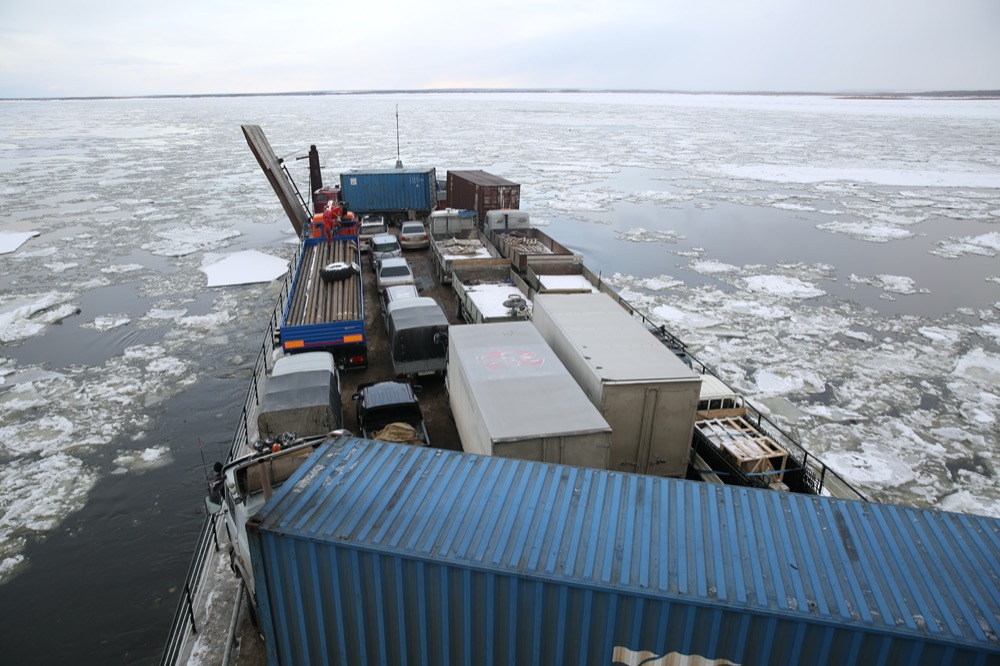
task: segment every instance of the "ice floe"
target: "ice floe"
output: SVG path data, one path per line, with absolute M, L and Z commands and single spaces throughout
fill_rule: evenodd
M 127 325 L 131 322 L 131 318 L 126 314 L 115 314 L 111 315 L 104 315 L 95 317 L 93 321 L 89 323 L 81 324 L 82 327 L 96 330 L 100 332 L 104 332 Z
M 879 288 L 885 291 L 905 295 L 916 294 L 918 291 L 912 278 L 905 276 L 887 275 L 885 274 L 868 277 L 863 277 L 851 274 L 848 279 L 852 284 L 864 284 Z
M 691 269 L 703 274 L 713 275 L 723 273 L 728 273 L 741 270 L 736 266 L 722 262 L 713 260 L 706 260 L 704 261 L 697 261 L 690 264 Z
M 226 286 L 259 282 L 268 282 L 284 275 L 288 269 L 288 262 L 272 255 L 254 250 L 232 253 L 222 258 L 214 254 L 207 254 L 204 259 L 201 270 L 207 275 L 209 287 Z
M 976 255 L 994 257 L 1000 252 L 1000 232 L 993 232 L 971 237 L 953 238 L 946 241 L 938 242 L 937 249 L 930 251 L 931 254 L 951 259 L 956 259 L 968 255 Z
M 195 252 L 214 249 L 222 246 L 228 241 L 240 236 L 240 231 L 233 229 L 217 229 L 189 226 L 191 227 L 176 227 L 156 232 L 157 240 L 141 244 L 141 248 L 153 254 L 168 257 L 181 257 Z
M 0 342 L 10 342 L 28 339 L 44 330 L 46 326 L 57 323 L 79 313 L 79 307 L 73 302 L 77 297 L 74 292 L 52 292 L 21 295 L 0 295 Z
M 123 471 L 145 471 L 165 466 L 171 462 L 169 446 L 156 446 L 137 451 L 120 451 L 113 461 Z
M 31 238 L 41 235 L 38 231 L 19 232 L 0 231 L 0 254 L 8 254 L 14 252 Z
M 766 292 L 775 296 L 797 299 L 812 299 L 823 295 L 827 293 L 814 285 L 794 277 L 775 275 L 757 275 L 744 278 L 747 288 L 753 292 Z
M 27 540 L 49 532 L 58 525 L 66 514 L 81 507 L 99 477 L 98 472 L 71 455 L 62 452 L 46 456 L 23 456 L 4 463 L 4 492 L 0 494 L 0 582 L 15 574 L 18 568 L 27 564 L 22 552 Z
M 815 225 L 818 230 L 834 233 L 839 233 L 853 238 L 870 242 L 884 243 L 894 240 L 904 239 L 914 236 L 913 232 L 893 226 L 858 222 L 844 222 L 837 221 Z
M 646 243 L 658 242 L 675 243 L 684 238 L 682 235 L 672 231 L 652 231 L 639 227 L 623 231 L 617 232 L 617 237 L 622 240 L 633 242 Z
M 806 184 L 835 181 L 860 182 L 882 185 L 911 187 L 1000 188 L 1000 171 L 986 172 L 952 171 L 917 169 L 912 170 L 868 168 L 853 167 L 849 165 L 830 167 L 799 165 L 769 165 L 723 164 L 714 169 L 719 173 L 728 176 L 774 182 Z
M 981 348 L 971 350 L 963 356 L 958 359 L 954 369 L 955 374 L 963 377 L 986 381 L 1000 387 L 1000 355 L 988 352 Z

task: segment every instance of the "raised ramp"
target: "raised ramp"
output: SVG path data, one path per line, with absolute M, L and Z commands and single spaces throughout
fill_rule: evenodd
M 256 158 L 290 220 L 298 236 L 302 237 L 302 230 L 308 227 L 311 222 L 311 215 L 302 201 L 297 189 L 282 166 L 281 160 L 275 154 L 259 125 L 242 125 L 241 127 L 251 150 Z

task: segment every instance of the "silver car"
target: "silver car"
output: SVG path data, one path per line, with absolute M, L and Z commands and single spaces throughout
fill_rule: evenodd
M 414 284 L 414 275 L 406 259 L 399 257 L 388 257 L 379 261 L 376 271 L 376 282 L 379 293 L 383 291 L 387 288 L 392 286 L 408 284 Z
M 404 249 L 419 249 L 429 247 L 429 237 L 422 221 L 404 221 L 401 226 L 399 238 L 400 246 Z
M 370 256 L 372 269 L 377 271 L 378 265 L 383 259 L 402 256 L 402 251 L 398 241 L 394 235 L 390 234 L 379 234 L 372 237 L 371 242 Z

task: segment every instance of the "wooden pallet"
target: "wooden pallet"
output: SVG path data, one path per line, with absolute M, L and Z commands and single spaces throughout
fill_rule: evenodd
M 694 426 L 717 448 L 743 471 L 752 474 L 767 474 L 768 483 L 782 482 L 788 459 L 788 452 L 770 438 L 762 434 L 750 423 L 742 417 L 700 419 Z

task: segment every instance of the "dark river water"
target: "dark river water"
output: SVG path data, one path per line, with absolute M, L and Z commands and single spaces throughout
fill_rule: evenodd
M 225 456 L 279 285 L 275 282 L 208 289 L 201 267 L 236 251 L 257 250 L 287 260 L 295 250 L 291 227 L 239 131 L 242 123 L 260 124 L 301 187 L 307 183 L 304 161 L 295 159 L 317 144 L 328 181 L 347 168 L 392 166 L 396 159 L 395 110 L 399 107 L 400 155 L 407 166 L 486 170 L 520 183 L 522 205 L 551 236 L 584 255 L 587 264 L 679 334 L 706 362 L 859 488 L 878 500 L 1000 516 L 997 451 L 1000 425 L 1000 102 L 609 94 L 418 94 L 404 95 L 0 102 L 0 247 L 20 233 L 37 233 L 0 256 L 0 464 L 5 486 L 0 505 L 0 662 L 7 664 L 154 663 L 158 660 L 204 515 L 206 466 Z

